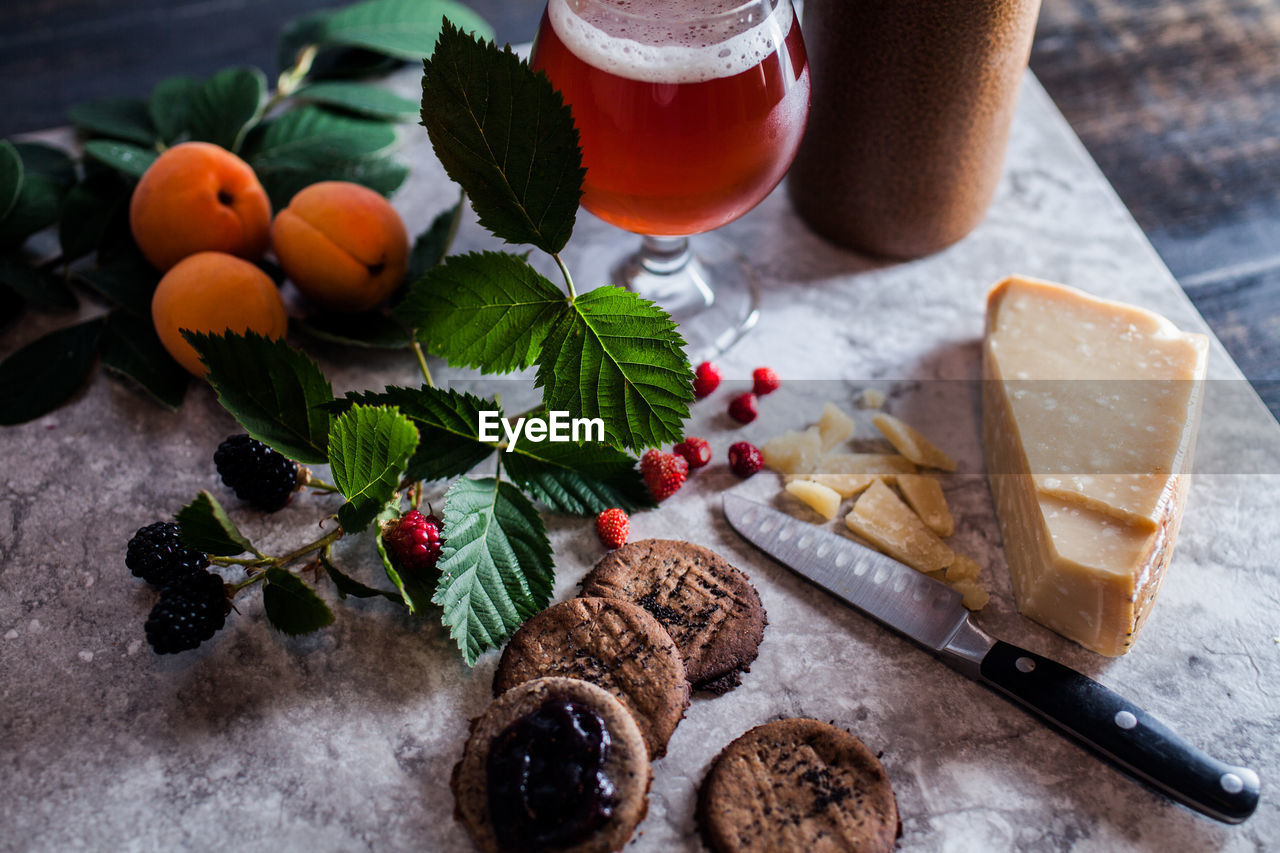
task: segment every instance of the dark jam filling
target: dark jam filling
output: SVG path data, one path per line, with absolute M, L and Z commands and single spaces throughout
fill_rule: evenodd
M 508 726 L 491 744 L 487 762 L 488 806 L 497 838 L 503 850 L 530 851 L 566 847 L 584 840 L 613 816 L 616 789 L 604 770 L 612 740 L 602 718 L 587 707 L 567 699 L 552 699 L 545 701 L 539 708 Z

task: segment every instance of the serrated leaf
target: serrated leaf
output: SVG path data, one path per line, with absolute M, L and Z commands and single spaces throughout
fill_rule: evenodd
M 255 135 L 250 154 L 251 164 L 256 168 L 298 168 L 303 166 L 332 165 L 378 154 L 396 143 L 395 127 L 385 122 L 340 115 L 313 105 L 304 105 L 288 111 L 264 125 L 260 135 Z
M 474 367 L 490 373 L 506 373 L 529 366 L 535 360 L 542 341 L 567 303 L 565 295 L 521 258 L 507 253 L 485 252 L 450 257 L 410 285 L 409 292 L 394 311 L 402 322 L 416 330 L 416 335 L 429 352 L 444 357 L 450 365 Z
M 70 261 L 87 255 L 100 245 L 114 216 L 129 203 L 130 187 L 117 174 L 104 172 L 90 176 L 72 188 L 63 201 L 59 224 L 59 239 L 64 261 Z
M 179 538 L 185 546 L 216 556 L 234 556 L 247 552 L 258 553 L 250 541 L 242 534 L 213 495 L 203 489 L 194 500 L 176 513 L 175 518 L 179 526 Z
M 64 311 L 76 308 L 78 303 L 75 295 L 62 278 L 47 270 L 39 269 L 16 257 L 0 256 L 0 283 L 20 295 L 31 306 L 39 309 Z
M 348 502 L 339 509 L 338 518 L 345 532 L 354 533 L 363 530 L 392 498 L 404 473 L 407 462 L 418 445 L 418 432 L 413 422 L 393 407 L 376 407 L 356 405 L 334 420 L 329 435 L 329 462 L 334 481 Z
M 234 152 L 238 150 L 247 133 L 259 120 L 267 88 L 265 76 L 257 68 L 230 68 L 216 73 L 202 84 L 191 97 L 187 115 L 187 125 L 191 139 L 213 143 Z
M 150 319 L 120 310 L 114 310 L 108 317 L 99 346 L 99 353 L 103 367 L 132 381 L 159 403 L 175 411 L 181 406 L 191 377 L 189 373 L 171 357 L 158 338 Z
M 548 605 L 554 582 L 554 567 L 550 544 L 542 521 L 532 503 L 511 484 L 490 478 L 478 480 L 463 478 L 455 482 L 445 495 L 443 550 L 438 567 L 440 576 L 433 602 L 443 607 L 442 621 L 461 650 L 467 665 L 472 666 L 483 651 L 503 644 L 524 621 Z
M 389 196 L 401 186 L 409 173 L 408 167 L 391 157 L 375 157 L 361 160 L 346 160 L 329 162 L 305 163 L 280 162 L 256 167 L 260 179 L 275 209 L 283 209 L 298 191 L 312 184 L 323 181 L 347 181 L 365 186 L 385 196 Z
M 21 157 L 14 145 L 9 140 L 0 140 L 0 221 L 2 221 L 16 203 L 20 193 L 23 180 L 23 165 Z
M 335 620 L 329 607 L 308 585 L 295 575 L 276 566 L 266 569 L 266 580 L 263 591 L 263 602 L 265 614 L 274 628 L 290 636 L 306 634 L 327 626 Z
M 436 215 L 429 227 L 416 238 L 410 254 L 406 280 L 410 285 L 427 272 L 437 266 L 445 257 L 459 226 L 462 212 L 462 200 L 456 204 Z
M 501 455 L 506 473 L 532 497 L 555 511 L 590 517 L 614 506 L 629 512 L 641 507 L 652 507 L 655 503 L 636 466 L 636 460 L 627 454 L 607 445 L 596 443 L 551 442 L 531 443 L 527 439 L 517 443 L 514 449 Z
M 436 154 L 451 178 L 467 192 L 481 224 L 498 238 L 514 243 L 531 244 L 553 254 L 563 248 L 573 229 L 584 177 L 578 134 L 569 108 L 544 74 L 537 74 L 508 47 L 502 51 L 490 42 L 478 41 L 446 23 L 433 56 L 424 63 L 422 115 Z
M 146 101 L 134 98 L 108 98 L 90 102 L 77 104 L 68 109 L 68 117 L 72 125 L 91 134 L 136 143 L 148 148 L 156 142 L 158 135 L 151 121 Z
M 316 80 L 367 77 L 385 73 L 397 67 L 400 60 L 362 49 L 335 45 L 328 49 L 321 49 L 314 58 L 307 77 Z M 277 44 L 277 61 L 279 71 L 284 72 L 294 67 L 305 47 L 321 44 L 328 20 L 332 14 L 332 10 L 320 10 L 294 18 L 283 28 Z
M 108 266 L 79 268 L 74 271 L 74 277 L 114 304 L 141 317 L 150 318 L 150 306 L 152 297 L 161 275 L 147 263 L 130 263 L 122 258 Z
M 203 84 L 200 80 L 192 76 L 180 75 L 161 80 L 152 90 L 147 106 L 148 113 L 152 124 L 163 141 L 170 145 L 185 133 L 188 125 L 191 104 Z
M 351 392 L 330 406 L 329 411 L 341 412 L 355 404 L 378 406 L 395 406 L 415 423 L 419 433 L 418 449 L 408 462 L 405 476 L 412 480 L 435 480 L 466 474 L 496 450 L 495 444 L 483 442 L 478 437 L 478 420 L 481 409 L 501 412 L 497 404 L 465 393 L 424 386 L 416 389 L 389 385 L 383 392 Z
M 372 118 L 401 122 L 411 120 L 416 117 L 419 109 L 418 103 L 382 87 L 365 83 L 344 81 L 320 81 L 304 86 L 295 92 L 296 98 L 325 105 Z
M 86 155 L 132 178 L 140 178 L 159 155 L 153 150 L 126 143 L 107 140 L 90 140 L 84 144 L 84 151 Z
M 76 180 L 74 163 L 62 149 L 38 143 L 11 143 L 22 161 L 23 179 L 18 195 L 7 215 L 0 222 L 0 248 L 20 245 L 31 235 L 55 223 L 64 197 Z
M 12 425 L 27 422 L 43 415 L 67 401 L 83 386 L 96 360 L 96 346 L 104 323 L 100 317 L 86 322 L 53 331 L 10 355 L 0 365 L 0 425 Z
M 605 423 L 606 438 L 614 445 L 636 450 L 680 440 L 692 394 L 692 372 L 675 324 L 662 308 L 621 288 L 606 286 L 582 295 L 566 308 L 543 344 L 536 384 L 544 389 L 544 402 L 548 410 L 566 410 L 576 417 L 601 417 Z
M 407 330 L 393 318 L 379 311 L 352 313 L 328 313 L 314 314 L 305 318 L 292 320 L 291 324 L 300 331 L 316 339 L 348 346 L 385 349 L 403 349 L 410 345 L 411 339 Z
M 340 597 L 345 600 L 350 595 L 358 598 L 383 597 L 398 604 L 403 602 L 402 596 L 398 593 L 378 589 L 365 585 L 339 570 L 322 551 L 317 557 L 334 585 Z
M 208 369 L 206 378 L 217 394 L 219 401 L 254 438 L 299 462 L 317 464 L 326 463 L 330 418 L 322 406 L 332 400 L 332 388 L 317 364 L 298 349 L 291 348 L 284 340 L 272 340 L 253 332 L 216 335 L 183 331 L 184 337 L 195 349 Z
M 451 0 L 368 0 L 333 12 L 325 21 L 321 43 L 356 46 L 399 58 L 415 60 L 430 55 L 441 30 L 442 18 L 446 18 L 465 31 L 474 31 L 485 37 L 492 37 L 492 30 L 484 19 L 463 5 Z

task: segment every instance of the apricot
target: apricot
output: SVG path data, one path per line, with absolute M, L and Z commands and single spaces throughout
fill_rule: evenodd
M 286 208 L 277 214 L 271 228 L 271 242 L 281 267 L 298 289 L 321 307 L 337 311 L 360 311 L 372 308 L 389 296 L 403 280 L 408 266 L 409 238 L 399 214 L 381 194 L 358 184 L 332 181 L 313 184 L 297 193 Z
M 271 207 L 266 194 L 250 166 L 234 154 L 218 146 L 202 142 L 184 142 L 165 151 L 144 173 L 131 197 L 130 222 L 133 238 L 148 261 L 160 271 L 167 271 L 184 258 L 202 251 L 221 251 L 253 261 L 261 257 L 268 245 Z
M 252 263 L 226 253 L 199 252 L 181 260 L 166 273 L 158 285 L 152 299 L 152 317 L 158 337 L 170 355 L 195 376 L 204 377 L 206 369 L 195 350 L 182 336 L 180 329 L 209 333 L 253 331 L 270 338 L 282 338 L 286 334 L 288 322 L 284 304 L 277 287 L 269 276 Z

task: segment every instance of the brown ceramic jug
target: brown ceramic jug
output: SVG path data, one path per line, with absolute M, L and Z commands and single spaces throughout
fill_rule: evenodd
M 789 194 L 799 214 L 819 233 L 844 246 L 879 256 L 910 258 L 934 252 L 962 238 L 981 221 L 999 179 L 1019 86 L 1028 58 L 1040 0 L 806 0 L 803 21 L 812 78 L 812 100 L 808 129 L 788 179 Z

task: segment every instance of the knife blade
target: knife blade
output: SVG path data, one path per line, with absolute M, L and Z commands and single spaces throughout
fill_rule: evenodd
M 1161 721 L 1100 683 L 1050 659 L 991 637 L 975 625 L 956 591 L 910 567 L 842 535 L 799 520 L 776 509 L 729 492 L 723 498 L 724 517 L 741 536 L 791 570 L 884 625 L 928 648 L 953 668 L 1022 706 L 1135 778 L 1189 808 L 1226 823 L 1241 823 L 1255 811 L 1260 793 L 1260 779 L 1254 770 L 1221 762 L 1182 739 Z

